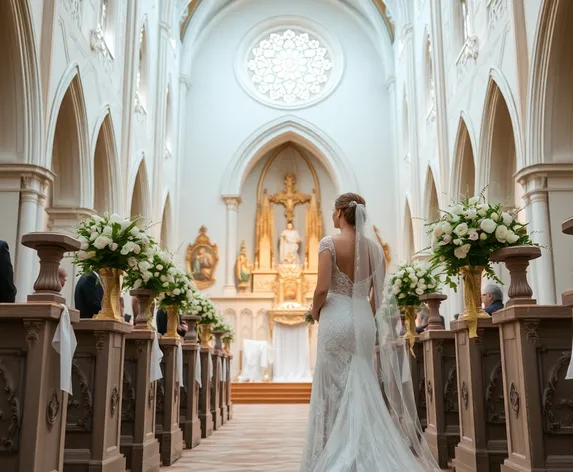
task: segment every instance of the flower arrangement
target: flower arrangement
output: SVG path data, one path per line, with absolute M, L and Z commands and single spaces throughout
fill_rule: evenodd
M 82 272 L 93 272 L 105 268 L 128 271 L 136 263 L 147 259 L 147 251 L 152 242 L 146 232 L 137 225 L 139 218 L 132 218 L 123 219 L 115 213 L 111 215 L 105 214 L 104 216 L 94 215 L 82 222 L 76 230 L 76 234 L 81 243 L 81 247 L 75 256 L 74 263 L 80 267 Z
M 435 293 L 439 285 L 439 280 L 433 273 L 432 269 L 428 264 L 417 261 L 401 264 L 398 269 L 391 277 L 391 280 L 393 292 L 396 297 L 398 306 L 419 306 L 421 303 L 419 297 L 426 294 Z
M 234 341 L 234 331 L 231 325 L 229 325 L 222 317 L 217 317 L 216 322 L 212 326 L 212 331 L 221 331 L 225 333 L 222 337 L 223 341 L 224 340 Z
M 139 262 L 134 258 L 127 259 L 130 266 L 130 268 L 123 282 L 124 287 L 134 289 L 145 288 L 153 290 L 154 296 L 158 296 L 163 293 L 169 288 L 169 284 L 175 282 L 175 278 L 172 274 L 173 270 L 172 256 L 167 252 L 160 249 L 158 245 L 154 244 L 148 250 L 148 258 Z
M 485 275 L 500 282 L 495 275 L 489 259 L 490 254 L 495 250 L 510 246 L 527 245 L 533 245 L 525 225 L 516 220 L 517 211 L 505 211 L 503 205 L 486 203 L 483 193 L 478 196 L 467 197 L 462 201 L 451 206 L 440 219 L 429 224 L 432 240 L 432 256 L 430 260 L 433 266 L 443 266 L 447 282 L 455 291 L 456 285 L 451 278 L 458 276 L 463 267 L 483 267 Z
M 198 320 L 198 324 L 209 325 L 216 324 L 219 319 L 216 314 L 216 309 L 214 304 L 208 297 L 198 290 L 193 290 L 193 291 L 189 299 L 185 305 L 185 310 L 187 314 L 198 316 L 202 319 Z
M 157 297 L 162 307 L 177 306 L 183 305 L 191 300 L 195 289 L 195 285 L 189 276 L 182 270 L 172 265 L 167 270 L 166 280 L 162 282 L 162 291 Z

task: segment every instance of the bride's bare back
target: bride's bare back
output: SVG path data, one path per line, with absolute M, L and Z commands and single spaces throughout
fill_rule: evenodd
M 352 281 L 354 281 L 355 243 L 355 233 L 349 233 L 336 235 L 331 237 L 336 251 L 336 264 L 339 270 L 343 273 Z

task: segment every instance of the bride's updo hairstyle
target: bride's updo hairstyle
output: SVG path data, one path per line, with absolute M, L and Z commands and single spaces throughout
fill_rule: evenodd
M 346 222 L 353 226 L 357 225 L 356 224 L 356 206 L 359 204 L 365 205 L 365 201 L 363 197 L 355 193 L 344 193 L 337 198 L 335 202 L 335 208 L 340 211 Z

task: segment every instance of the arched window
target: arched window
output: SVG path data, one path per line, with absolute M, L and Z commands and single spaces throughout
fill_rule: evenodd
M 459 5 L 460 22 L 461 30 L 461 34 L 462 44 L 465 43 L 470 36 L 471 36 L 468 0 L 460 0 Z
M 135 99 L 136 105 L 136 110 L 142 111 L 141 109 L 145 110 L 147 106 L 147 88 L 148 84 L 147 71 L 147 42 L 145 24 L 143 24 L 141 29 L 140 38 L 137 75 L 136 84 L 136 95 Z
M 172 113 L 173 115 L 171 92 L 170 87 L 167 88 L 166 105 L 165 132 L 165 158 L 168 158 L 172 156 L 174 144 L 173 143 L 173 120 Z

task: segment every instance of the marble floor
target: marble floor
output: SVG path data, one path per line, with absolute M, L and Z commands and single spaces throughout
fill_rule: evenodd
M 207 439 L 203 439 L 200 445 L 192 450 L 184 450 L 182 458 L 170 467 L 163 467 L 160 472 L 298 472 L 305 434 L 309 404 L 304 404 L 240 404 L 235 406 L 233 419 Z

